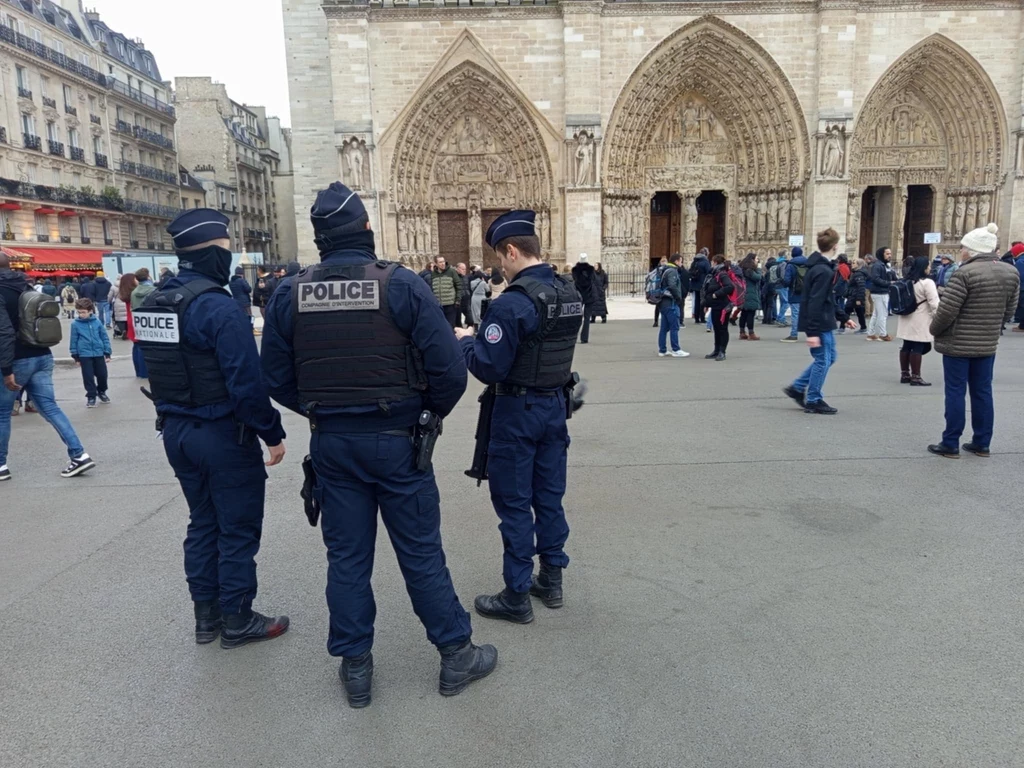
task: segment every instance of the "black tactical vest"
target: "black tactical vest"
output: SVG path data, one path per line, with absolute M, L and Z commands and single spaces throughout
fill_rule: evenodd
M 142 307 L 132 312 L 133 325 L 136 342 L 141 348 L 149 374 L 150 385 L 155 399 L 186 407 L 196 407 L 214 404 L 229 400 L 229 393 L 214 350 L 198 350 L 187 343 L 184 331 L 185 312 L 192 302 L 202 294 L 218 291 L 228 295 L 224 289 L 211 280 L 197 279 L 179 287 L 155 291 L 146 298 Z
M 417 395 L 427 388 L 421 357 L 409 338 L 395 326 L 388 302 L 388 288 L 397 264 L 376 260 L 368 264 L 346 265 L 322 264 L 302 271 L 294 280 L 292 288 L 293 346 L 300 403 L 308 407 L 339 407 L 376 404 L 387 411 L 387 404 Z
M 545 389 L 553 389 L 563 387 L 570 380 L 575 345 L 583 319 L 584 307 L 579 294 L 573 284 L 564 278 L 556 275 L 554 285 L 529 277 L 514 280 L 506 290 L 523 293 L 533 301 L 538 310 L 540 317 L 537 331 L 520 344 L 511 370 L 504 383 L 517 386 Z

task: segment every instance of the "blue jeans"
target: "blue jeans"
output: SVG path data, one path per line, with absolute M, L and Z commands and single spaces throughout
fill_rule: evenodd
M 40 414 L 57 432 L 67 447 L 69 458 L 77 458 L 85 452 L 76 433 L 67 417 L 56 403 L 53 377 L 54 361 L 52 355 L 47 354 L 42 356 L 15 360 L 13 366 L 15 381 L 24 389 L 29 390 L 31 398 Z M 0 387 L 0 466 L 6 465 L 11 431 L 11 418 L 13 405 L 19 394 L 4 387 Z
M 988 448 L 992 439 L 994 424 L 994 407 L 992 389 L 992 383 L 995 355 L 989 357 L 973 358 L 943 357 L 945 393 L 945 412 L 946 428 L 942 437 L 942 444 L 950 448 L 959 448 L 959 442 L 966 425 L 965 398 L 969 386 L 971 405 L 971 419 L 973 431 L 972 442 L 979 447 Z
M 705 321 L 706 328 L 710 330 L 713 329 L 713 318 L 714 310 L 709 308 L 705 308 L 706 316 L 706 323 Z
M 105 327 L 111 325 L 112 318 L 111 313 L 111 306 L 109 302 L 105 301 L 99 301 L 95 303 L 97 316 Z
M 781 322 L 786 320 L 786 313 L 790 306 L 789 299 L 789 292 L 788 288 L 780 286 L 775 289 L 778 299 L 779 307 L 777 311 L 777 321 Z
M 824 332 L 820 334 L 821 346 L 810 349 L 813 360 L 812 364 L 793 382 L 792 386 L 799 391 L 805 392 L 805 404 L 809 404 L 823 399 L 822 390 L 829 370 L 837 358 L 834 334 L 833 332 Z
M 797 303 L 789 304 L 791 308 L 792 319 L 789 336 L 791 338 L 796 338 L 798 335 L 798 324 L 801 304 Z
M 661 321 L 658 339 L 659 352 L 666 353 L 666 336 L 670 335 L 671 346 L 673 351 L 678 351 L 680 348 L 679 340 L 680 318 L 680 308 L 673 302 L 667 307 L 662 306 L 661 315 Z

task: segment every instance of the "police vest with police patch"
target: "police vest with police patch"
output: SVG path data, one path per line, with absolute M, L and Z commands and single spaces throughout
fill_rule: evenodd
M 187 407 L 196 407 L 214 404 L 229 400 L 229 393 L 214 350 L 198 350 L 186 342 L 184 330 L 185 312 L 195 299 L 207 293 L 219 292 L 229 296 L 223 287 L 208 279 L 197 279 L 179 287 L 159 290 L 147 296 L 142 307 L 131 313 L 136 343 L 140 346 L 149 372 L 149 379 L 153 395 L 156 400 Z
M 407 336 L 396 327 L 388 300 L 390 282 L 398 264 L 381 261 L 352 265 L 322 264 L 302 271 L 292 283 L 293 343 L 296 375 L 300 402 L 307 407 L 340 407 L 377 404 L 382 410 L 387 410 L 387 404 L 418 395 L 427 389 L 421 356 Z
M 538 330 L 519 345 L 512 368 L 504 383 L 517 386 L 545 389 L 562 388 L 570 379 L 576 339 L 583 321 L 584 307 L 579 294 L 571 282 L 556 274 L 554 285 L 529 277 L 523 277 L 512 282 L 506 290 L 525 294 L 533 301 L 539 313 Z

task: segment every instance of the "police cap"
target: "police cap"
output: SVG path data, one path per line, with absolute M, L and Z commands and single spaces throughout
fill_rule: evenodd
M 489 247 L 494 248 L 501 241 L 511 237 L 520 236 L 536 236 L 535 220 L 536 216 L 535 212 L 531 210 L 513 210 L 502 215 L 493 222 L 487 231 L 485 239 Z
M 368 215 L 359 195 L 340 182 L 334 182 L 326 189 L 319 192 L 310 212 L 311 221 L 315 234 L 349 228 L 353 231 L 364 230 Z
M 206 242 L 219 239 L 229 238 L 229 219 L 217 210 L 206 208 L 198 208 L 185 211 L 180 214 L 167 226 L 166 231 L 171 235 L 175 250 L 182 250 Z

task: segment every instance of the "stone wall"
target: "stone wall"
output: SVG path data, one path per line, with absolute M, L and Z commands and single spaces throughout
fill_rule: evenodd
M 393 1 L 358 7 L 339 0 L 284 0 L 292 104 L 298 242 L 304 261 L 315 254 L 306 212 L 317 190 L 337 178 L 358 183 L 385 256 L 418 262 L 440 243 L 436 210 L 466 209 L 472 258 L 482 210 L 532 202 L 546 211 L 546 255 L 556 263 L 587 251 L 593 259 L 647 261 L 650 196 L 657 190 L 677 191 L 684 202 L 678 239 L 685 248 L 695 235 L 685 208 L 701 189 L 722 189 L 727 196 L 726 248 L 770 252 L 796 235 L 834 226 L 852 253 L 865 247 L 857 242 L 861 194 L 871 184 L 891 186 L 896 208 L 878 219 L 902 220 L 901 195 L 909 184 L 930 184 L 936 195 L 933 227 L 942 230 L 945 204 L 964 198 L 978 217 L 988 204 L 991 218 L 1017 234 L 1024 225 L 1024 182 L 1018 179 L 1022 77 L 1020 4 L 1003 0 L 934 3 L 927 9 L 897 0 L 875 4 L 797 0 L 775 3 L 604 3 L 593 0 L 564 0 L 544 6 L 502 4 L 416 7 Z M 922 98 L 891 118 L 901 123 L 886 152 L 873 150 L 862 114 L 877 122 L 908 87 Z M 509 157 L 507 181 L 550 187 L 551 194 L 504 194 L 496 174 Z M 932 66 L 934 83 L 956 79 L 963 104 L 948 104 L 918 72 Z M 429 105 L 434 98 L 449 99 L 455 110 L 469 110 L 475 122 L 466 128 Z M 504 121 L 487 113 L 487 94 L 519 101 Z M 528 161 L 509 148 L 520 135 L 524 153 L 544 152 L 546 169 L 523 170 Z M 952 135 L 975 107 L 981 113 L 966 144 Z M 620 169 L 623 148 L 643 167 L 631 175 Z M 427 113 L 446 125 L 424 133 L 417 123 Z M 702 122 L 687 135 L 686 98 Z M 946 162 L 953 156 L 972 167 L 963 177 Z M 452 78 L 484 93 L 465 95 L 453 90 Z M 623 211 L 631 217 L 629 224 L 606 221 Z M 943 248 L 953 248 L 956 233 L 947 231 Z M 660 70 L 679 70 L 671 82 Z M 967 157 L 967 144 L 983 154 Z

